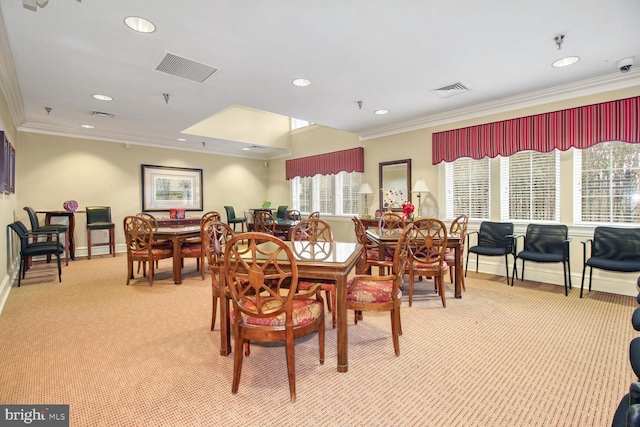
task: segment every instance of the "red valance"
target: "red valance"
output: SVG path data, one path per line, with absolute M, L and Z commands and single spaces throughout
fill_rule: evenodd
M 304 177 L 310 177 L 318 174 L 325 175 L 337 174 L 340 172 L 364 172 L 364 147 L 357 147 L 357 148 L 294 159 L 286 161 L 286 179 L 289 180 L 297 176 Z
M 564 151 L 572 147 L 583 149 L 604 141 L 618 141 L 632 143 L 640 143 L 640 96 L 624 99 L 502 121 L 447 131 L 434 133 L 432 137 L 432 161 L 434 165 L 443 161 L 450 162 L 463 157 L 478 159 L 488 156 L 492 158 L 498 155 L 509 156 L 521 151 L 530 150 L 541 152 L 547 152 L 557 149 Z

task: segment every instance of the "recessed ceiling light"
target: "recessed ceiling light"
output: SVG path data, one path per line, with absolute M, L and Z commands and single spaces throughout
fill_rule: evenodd
M 251 150 L 250 147 L 243 147 L 242 150 L 245 151 L 249 151 Z
M 94 94 L 93 97 L 94 98 L 98 100 L 105 101 L 109 101 L 113 100 L 113 98 L 109 96 L 105 95 L 98 94 Z
M 81 124 L 80 127 L 87 129 L 91 129 L 95 128 L 95 126 L 86 124 Z
M 292 84 L 296 86 L 303 87 L 309 86 L 311 83 L 308 79 L 300 78 L 299 78 L 292 81 Z
M 381 115 L 387 114 L 389 111 L 385 109 L 379 109 L 374 112 L 374 114 Z
M 579 61 L 579 57 L 575 56 L 571 56 L 559 59 L 552 63 L 552 67 L 560 68 L 568 66 L 573 64 Z
M 136 31 L 143 33 L 150 33 L 154 32 L 156 28 L 153 23 L 141 17 L 130 16 L 124 19 L 125 24 L 130 28 Z
M 188 140 L 185 138 L 177 138 L 177 141 L 184 142 Z

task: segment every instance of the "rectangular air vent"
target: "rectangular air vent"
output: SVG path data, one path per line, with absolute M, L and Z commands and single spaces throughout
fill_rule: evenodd
M 451 85 L 450 85 L 437 89 L 433 91 L 436 95 L 442 98 L 445 98 L 459 94 L 469 91 L 470 90 L 461 83 L 456 83 Z
M 115 115 L 111 113 L 95 111 L 92 111 L 91 114 L 92 115 L 100 117 L 111 118 L 113 118 Z
M 191 60 L 171 53 L 167 53 L 155 70 L 194 81 L 199 83 L 203 83 L 208 78 L 220 69 Z

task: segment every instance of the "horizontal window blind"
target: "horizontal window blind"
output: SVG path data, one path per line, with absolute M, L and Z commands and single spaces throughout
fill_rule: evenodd
M 585 150 L 575 150 L 574 157 L 574 223 L 640 223 L 640 144 L 631 144 L 620 142 L 607 142 L 598 144 Z
M 470 219 L 489 219 L 491 214 L 490 208 L 491 204 L 490 163 L 489 157 L 478 160 L 467 158 L 463 158 L 445 164 L 446 219 L 453 219 L 462 214 L 468 215 Z
M 501 189 L 501 221 L 513 220 L 534 221 L 559 221 L 559 202 L 560 198 L 559 177 L 559 150 L 548 153 L 542 153 L 530 151 L 520 152 L 508 157 L 502 157 L 500 161 Z

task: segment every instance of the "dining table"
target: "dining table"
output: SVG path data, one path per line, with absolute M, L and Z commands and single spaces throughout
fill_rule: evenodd
M 322 279 L 335 281 L 337 285 L 337 298 L 335 310 L 337 314 L 337 372 L 348 372 L 347 301 L 347 277 L 360 259 L 362 250 L 359 243 L 341 242 L 340 241 L 311 243 L 303 241 L 286 241 L 295 257 L 299 276 L 311 279 Z M 221 333 L 221 343 L 220 354 L 225 356 L 231 354 L 229 311 L 229 299 L 222 297 L 220 301 Z M 273 245 L 273 243 L 266 242 L 262 245 Z
M 378 253 L 383 257 L 386 249 L 394 247 L 397 243 L 403 231 L 403 228 L 388 229 L 377 227 L 373 227 L 366 230 L 367 238 L 373 243 L 378 245 L 379 249 Z M 462 298 L 462 278 L 464 273 L 462 267 L 461 256 L 460 252 L 462 240 L 460 236 L 452 235 L 447 235 L 447 247 L 454 249 L 455 262 L 454 265 L 454 297 L 459 299 Z
M 300 221 L 296 220 L 284 219 L 274 218 L 275 225 L 275 229 L 282 232 L 284 235 L 284 240 L 291 240 L 291 232 Z M 248 223 L 247 226 L 249 230 L 253 230 L 253 223 Z
M 200 226 L 172 226 L 170 227 L 158 227 L 153 233 L 154 239 L 163 240 L 169 240 L 172 242 L 173 250 L 173 278 L 175 284 L 182 284 L 182 269 L 181 246 L 184 241 L 191 238 L 200 237 Z

